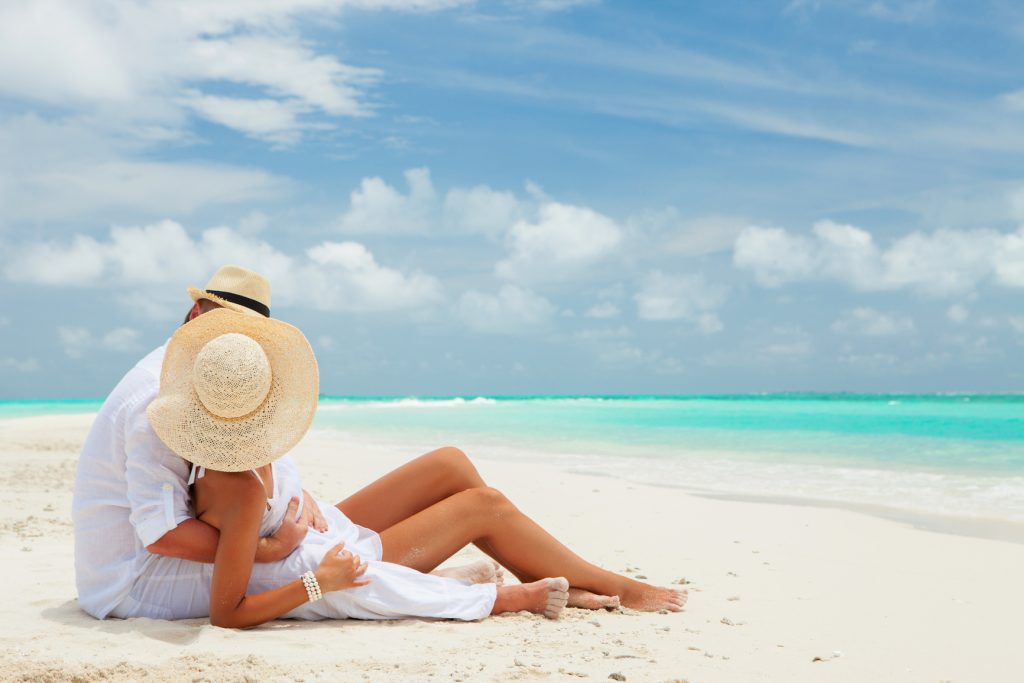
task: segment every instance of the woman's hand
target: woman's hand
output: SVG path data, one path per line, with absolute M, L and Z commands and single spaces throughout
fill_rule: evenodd
M 368 565 L 360 560 L 359 556 L 353 555 L 348 551 L 344 550 L 344 543 L 340 543 L 328 550 L 321 562 L 315 575 L 323 593 L 351 588 L 369 584 L 370 580 L 358 580 L 366 571 Z
M 328 531 L 327 521 L 322 512 L 318 504 L 308 490 L 303 489 L 304 497 L 304 507 L 309 509 L 311 516 L 309 525 L 317 531 L 321 533 Z

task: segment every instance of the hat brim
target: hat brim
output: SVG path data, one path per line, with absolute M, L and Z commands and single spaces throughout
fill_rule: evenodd
M 222 307 L 241 313 L 263 317 L 261 313 L 242 305 L 231 302 L 224 299 L 205 290 L 190 287 L 186 290 L 194 302 L 200 299 L 205 299 L 213 302 Z
M 167 346 L 161 372 L 159 395 L 148 406 L 147 411 L 152 427 L 163 443 L 184 459 L 208 469 L 231 472 L 257 468 L 275 460 L 295 446 L 307 432 L 315 413 L 319 390 L 317 364 L 312 349 L 303 334 L 296 328 L 286 323 L 258 315 L 244 315 L 229 309 L 219 309 L 202 314 L 176 331 Z M 253 412 L 238 418 L 222 418 L 206 409 L 193 387 L 192 374 L 196 356 L 206 343 L 229 331 L 244 334 L 260 344 L 269 361 L 272 377 L 267 397 Z

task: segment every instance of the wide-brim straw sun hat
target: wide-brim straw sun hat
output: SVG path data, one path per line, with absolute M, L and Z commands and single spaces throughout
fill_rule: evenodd
M 154 431 L 170 449 L 188 461 L 213 470 L 232 472 L 257 468 L 275 460 L 295 446 L 309 429 L 316 409 L 319 389 L 317 364 L 310 344 L 299 329 L 278 320 L 239 313 L 226 309 L 216 309 L 200 315 L 177 330 L 167 345 L 161 372 L 159 394 L 146 409 Z
M 258 314 L 266 317 L 270 317 L 271 290 L 269 281 L 253 271 L 234 265 L 224 265 L 216 271 L 203 290 L 191 286 L 187 290 L 192 300 L 206 299 L 226 308 L 249 315 Z

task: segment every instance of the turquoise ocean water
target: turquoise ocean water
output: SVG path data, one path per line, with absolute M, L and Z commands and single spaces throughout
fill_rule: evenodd
M 580 471 L 722 495 L 788 497 L 823 502 L 879 506 L 911 512 L 1024 522 L 1024 395 L 783 395 L 710 395 L 706 396 L 391 398 L 322 397 L 314 427 L 338 431 L 353 438 L 398 445 L 414 455 L 440 445 L 456 444 L 476 457 L 545 462 Z M 0 402 L 0 418 L 96 410 L 100 402 Z

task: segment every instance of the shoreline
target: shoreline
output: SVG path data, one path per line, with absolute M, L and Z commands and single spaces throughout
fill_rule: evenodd
M 474 444 L 471 436 L 463 440 L 470 455 L 481 459 L 520 464 L 524 462 L 518 455 L 529 454 L 528 463 L 549 462 L 552 458 L 559 461 L 555 466 L 567 473 L 608 478 L 633 484 L 681 491 L 689 495 L 711 499 L 772 505 L 789 505 L 825 509 L 840 509 L 908 525 L 916 529 L 967 537 L 988 539 L 1024 544 L 1024 521 L 975 515 L 945 513 L 877 503 L 770 493 L 764 494 L 714 490 L 697 486 L 655 481 L 649 477 L 631 477 L 598 469 L 593 466 L 568 464 L 572 460 L 612 458 L 617 456 L 592 455 L 554 448 L 544 449 L 522 446 L 495 446 L 488 444 Z M 315 427 L 310 434 L 322 434 L 325 439 L 332 434 L 413 452 L 416 448 L 432 448 L 436 445 L 423 445 L 423 440 L 414 437 L 396 438 L 394 434 L 374 438 L 368 434 L 347 431 L 336 427 Z M 687 454 L 712 458 L 723 453 L 716 451 L 692 450 Z M 621 460 L 633 464 L 645 464 L 658 462 L 648 458 Z M 751 456 L 749 452 L 738 452 L 739 456 Z
M 620 481 L 635 485 L 665 488 L 701 498 L 766 505 L 785 505 L 823 509 L 840 509 L 905 525 L 915 529 L 964 537 L 994 540 L 1024 545 L 1024 522 L 983 516 L 959 515 L 901 507 L 886 504 L 771 493 L 757 494 L 735 491 L 722 491 L 667 482 L 660 482 L 640 477 L 626 477 L 584 465 L 578 466 L 563 462 L 555 465 L 559 471 Z M 529 453 L 529 464 L 549 461 L 548 456 L 565 460 L 579 460 L 602 457 L 555 449 L 545 450 L 523 446 L 506 446 L 479 445 L 465 449 L 475 458 L 513 464 L 525 464 L 518 456 Z M 407 438 L 356 433 L 332 426 L 313 426 L 306 438 L 325 439 L 336 437 L 387 448 L 412 454 L 445 444 L 425 444 L 423 439 L 411 435 Z M 0 437 L 6 428 L 31 430 L 37 425 L 54 420 L 89 427 L 96 413 L 71 413 L 59 415 L 21 416 L 0 419 Z M 714 457 L 718 452 L 693 450 L 692 455 Z M 473 440 L 471 436 L 464 440 L 469 444 Z

